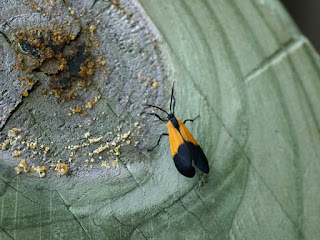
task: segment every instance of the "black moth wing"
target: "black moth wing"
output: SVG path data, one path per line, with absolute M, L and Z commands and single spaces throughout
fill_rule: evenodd
M 196 167 L 200 170 L 205 173 L 209 173 L 209 168 L 208 161 L 200 146 L 198 145 L 194 145 L 194 144 L 190 142 L 186 142 L 186 146 L 187 145 L 191 155 L 191 158 L 194 162 Z
M 176 167 L 179 172 L 183 175 L 190 178 L 194 177 L 195 173 L 195 169 L 192 165 L 192 155 L 188 146 L 186 142 L 184 142 L 184 143 L 180 145 L 178 149 L 178 153 L 173 156 L 173 159 Z

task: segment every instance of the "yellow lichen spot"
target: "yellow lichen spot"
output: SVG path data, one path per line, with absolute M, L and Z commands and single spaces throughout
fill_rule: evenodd
M 80 113 L 82 111 L 82 107 L 78 106 L 75 108 L 70 108 L 70 111 L 73 113 Z
M 21 156 L 20 155 L 21 152 L 17 150 L 15 150 L 12 152 L 12 156 L 15 157 Z
M 98 137 L 100 138 L 94 138 L 88 139 L 90 144 L 95 143 L 97 143 L 103 139 L 103 137 Z
M 96 160 L 92 158 L 90 161 L 90 162 L 94 163 L 95 161 Z
M 42 178 L 46 176 L 47 168 L 46 166 L 36 166 L 32 165 L 31 168 L 33 171 L 39 174 L 40 178 Z
M 96 62 L 90 61 L 87 63 L 87 67 L 90 69 L 92 69 L 94 67 L 95 63 Z
M 90 136 L 90 132 L 86 132 L 84 136 L 85 136 L 85 138 L 91 137 Z
M 154 81 L 151 86 L 154 88 L 158 88 L 158 86 L 159 86 L 157 81 Z
M 25 163 L 25 159 L 21 159 L 21 160 L 18 166 L 23 168 L 25 172 L 29 172 L 29 166 L 28 168 L 26 161 Z
M 94 36 L 93 32 L 96 30 L 96 26 L 92 25 L 89 27 L 89 30 L 92 36 Z
M 45 153 L 46 153 L 51 149 L 49 147 L 45 147 L 44 152 Z
M 28 146 L 33 149 L 35 149 L 37 146 L 37 141 L 33 142 L 31 142 Z
M 94 154 L 97 154 L 102 152 L 109 148 L 109 143 L 107 142 L 106 144 L 101 146 L 93 151 Z
M 81 145 L 69 145 L 67 148 L 70 150 L 79 150 L 81 147 Z
M 115 155 L 119 156 L 120 154 L 120 148 L 121 146 L 120 145 L 114 148 L 115 154 Z
M 68 9 L 71 15 L 74 15 L 74 9 L 73 11 L 71 7 L 68 7 Z
M 13 129 L 9 130 L 7 135 L 9 136 L 7 137 L 15 137 L 18 132 L 21 132 L 21 129 L 19 128 L 14 128 L 16 127 L 12 128 Z
M 17 168 L 19 167 L 14 167 L 14 169 L 18 175 L 19 174 L 22 172 L 21 169 Z
M 103 161 L 101 164 L 101 166 L 107 168 L 105 169 L 110 169 L 111 166 L 110 165 L 107 161 Z
M 51 170 L 52 169 L 55 169 L 57 164 L 56 164 L 52 162 L 50 165 Z
M 2 143 L 1 144 L 1 150 L 6 150 L 6 145 L 8 145 L 4 142 Z
M 86 109 L 91 109 L 93 106 L 94 105 L 90 102 L 89 102 L 85 105 Z
M 122 135 L 121 134 L 121 139 L 125 140 L 126 139 L 130 136 L 131 132 L 130 129 L 128 132 Z
M 117 159 L 112 161 L 112 166 L 117 167 L 118 167 L 118 160 Z

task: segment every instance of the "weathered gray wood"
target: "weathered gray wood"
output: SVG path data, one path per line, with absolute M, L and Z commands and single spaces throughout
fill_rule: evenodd
M 2 1 L 0 8 L 0 60 L 0 92 L 8 91 L 0 95 L 1 143 L 7 139 L 9 130 L 20 127 L 23 139 L 50 147 L 49 153 L 32 156 L 32 150 L 18 141 L 0 152 L 0 239 L 251 239 L 316 239 L 319 235 L 320 209 L 319 180 L 320 165 L 319 158 L 320 83 L 319 78 L 320 61 L 309 41 L 301 35 L 278 1 L 190 0 L 163 1 L 151 0 L 109 2 L 105 1 L 74 1 L 55 2 L 59 7 L 52 8 L 40 1 L 41 11 L 47 13 L 76 37 L 75 41 L 99 42 L 99 47 L 89 49 L 94 58 L 103 57 L 107 66 L 96 69 L 90 80 L 92 84 L 74 100 L 56 103 L 55 97 L 43 98 L 42 91 L 50 77 L 43 69 L 29 73 L 41 86 L 22 87 L 17 77 L 22 72 L 11 68 L 17 61 L 13 36 L 15 28 L 52 27 L 33 5 Z M 186 179 L 177 172 L 171 159 L 168 142 L 163 139 L 159 148 L 149 154 L 144 150 L 153 145 L 161 132 L 166 131 L 165 125 L 148 116 L 140 116 L 145 102 L 157 104 L 167 109 L 170 90 L 175 81 L 176 115 L 183 119 L 200 115 L 199 119 L 188 126 L 208 157 L 211 170 L 208 176 L 197 172 L 195 179 Z M 58 177 L 52 169 L 44 179 L 32 173 L 16 174 L 14 170 L 21 158 L 26 158 L 27 164 L 46 165 L 61 160 L 69 165 L 69 174 Z M 87 154 L 106 141 L 116 141 L 118 134 L 122 136 L 130 130 L 135 135 L 120 148 L 120 155 L 102 153 L 94 155 L 95 163 L 85 162 L 92 157 Z M 87 115 L 71 114 L 69 109 L 85 104 L 99 94 L 100 99 Z M 88 142 L 87 132 L 94 138 L 102 137 L 101 141 L 72 151 L 68 147 Z M 101 166 L 99 156 L 111 163 L 118 158 L 118 166 L 107 169 Z M 21 154 L 16 161 L 11 153 L 21 145 Z M 28 97 L 20 97 L 25 88 L 30 90 Z M 71 163 L 67 162 L 72 152 L 76 155 Z M 155 79 L 159 85 L 158 89 L 151 87 Z M 70 21 L 70 28 L 66 27 L 64 20 Z M 90 26 L 95 26 L 94 31 L 90 32 Z M 92 169 L 84 164 L 93 165 Z

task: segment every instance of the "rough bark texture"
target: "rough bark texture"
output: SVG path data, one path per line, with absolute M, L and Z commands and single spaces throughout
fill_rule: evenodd
M 87 1 L 44 1 L 34 2 L 6 0 L 0 3 L 0 129 L 0 239 L 316 239 L 320 234 L 320 187 L 319 136 L 320 104 L 320 59 L 307 39 L 300 34 L 278 1 L 191 0 Z M 152 103 L 167 109 L 170 89 L 175 81 L 176 115 L 181 119 L 201 117 L 188 126 L 208 157 L 211 170 L 208 175 L 197 172 L 195 179 L 187 179 L 178 173 L 171 159 L 168 142 L 164 139 L 156 150 L 150 153 L 145 150 L 156 143 L 159 134 L 166 131 L 165 125 L 151 117 L 142 114 L 144 103 Z M 67 165 L 68 173 L 62 170 Z

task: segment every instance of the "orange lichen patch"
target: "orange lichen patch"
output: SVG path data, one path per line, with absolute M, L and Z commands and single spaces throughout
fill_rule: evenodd
M 41 10 L 42 10 L 40 6 L 39 6 L 37 1 L 36 0 L 33 4 L 29 4 L 30 7 L 33 8 L 38 11 L 41 12 Z
M 110 0 L 111 5 L 112 5 L 117 9 L 122 11 L 124 10 L 120 7 L 119 2 L 118 0 Z
M 20 62 L 18 62 L 14 67 L 13 65 L 13 69 L 19 70 L 23 70 L 24 69 L 24 65 Z
M 70 110 L 73 114 L 78 113 L 80 113 L 82 111 L 82 107 L 78 106 L 74 108 L 69 108 Z
M 26 90 L 25 89 L 22 93 L 22 94 L 23 97 L 27 97 L 28 95 L 28 91 Z
M 106 65 L 106 62 L 103 60 L 102 59 L 99 63 L 99 65 L 103 67 L 104 66 Z
M 78 96 L 78 92 L 74 91 L 76 90 L 71 90 L 71 91 L 67 93 L 65 99 L 68 100 L 74 99 Z
M 30 76 L 24 75 L 20 76 L 22 75 L 18 75 L 18 79 L 21 81 L 20 84 L 22 86 L 26 85 L 27 86 L 32 86 L 36 83 L 32 81 L 32 77 Z
M 23 62 L 21 61 L 25 58 L 20 54 L 18 54 L 17 59 L 18 62 Z
M 85 80 L 87 80 L 87 77 L 93 74 L 95 70 L 94 68 L 95 64 L 92 60 L 88 59 L 87 59 L 85 63 L 85 64 L 80 67 L 80 72 L 79 70 L 78 75 L 82 77 Z
M 47 92 L 54 96 L 59 100 L 71 100 L 79 95 L 71 88 L 75 85 L 78 85 L 78 89 L 84 89 L 90 85 L 90 82 L 86 79 L 95 72 L 95 62 L 91 56 L 89 49 L 91 44 L 82 42 L 70 42 L 76 39 L 76 36 L 70 34 L 64 30 L 57 23 L 51 29 L 43 28 L 35 28 L 27 30 L 19 30 L 14 39 L 18 46 L 16 49 L 17 53 L 20 46 L 20 50 L 28 54 L 25 55 L 17 54 L 17 64 L 13 68 L 21 71 L 25 69 L 26 73 L 36 70 L 40 70 L 46 74 L 49 79 L 47 83 L 49 90 L 45 90 L 46 92 L 42 94 L 45 98 L 48 98 Z M 33 86 L 35 83 L 30 80 L 33 78 L 24 76 L 19 78 L 22 80 L 21 85 Z M 92 26 L 87 30 L 92 32 L 96 29 Z M 71 8 L 69 11 L 74 12 Z
M 59 162 L 55 167 L 55 170 L 58 176 L 64 175 L 67 174 L 68 170 L 68 166 L 64 163 Z

